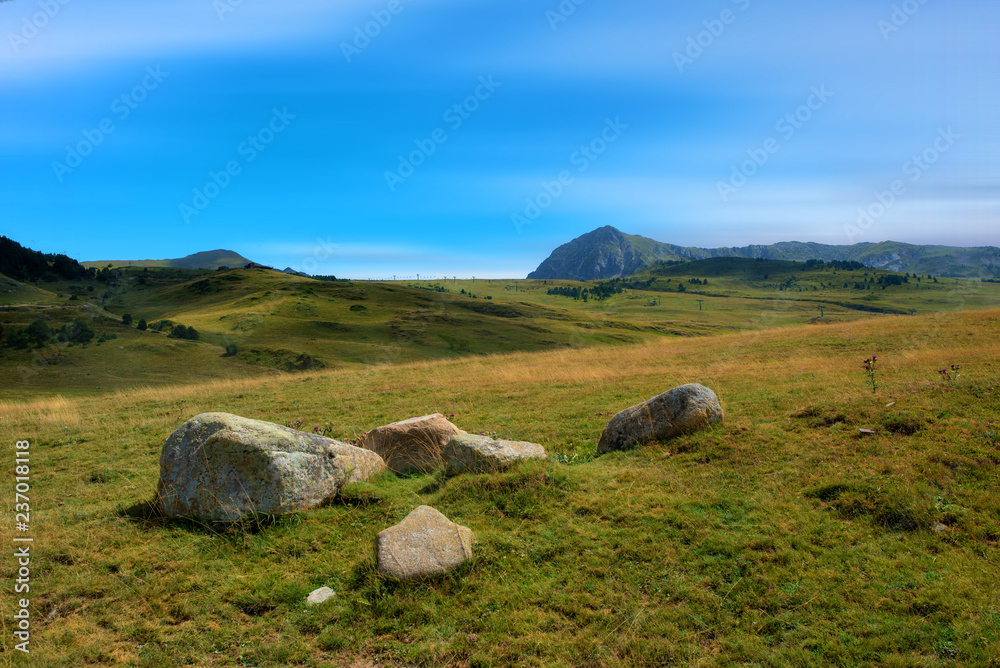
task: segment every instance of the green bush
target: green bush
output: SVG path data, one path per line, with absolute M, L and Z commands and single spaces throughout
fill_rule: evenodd
M 95 334 L 86 323 L 78 320 L 73 320 L 62 327 L 58 335 L 58 340 L 74 343 L 86 344 L 94 338 Z
M 52 337 L 52 332 L 45 321 L 41 319 L 37 319 L 26 327 L 24 332 L 31 340 L 34 345 L 42 345 L 48 342 Z
M 168 338 L 173 338 L 189 340 L 197 340 L 199 337 L 199 333 L 192 327 L 186 327 L 180 324 L 175 324 L 168 335 Z

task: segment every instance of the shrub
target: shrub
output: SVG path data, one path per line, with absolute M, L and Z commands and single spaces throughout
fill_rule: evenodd
M 129 313 L 125 313 L 122 317 L 122 323 L 126 326 L 130 326 L 132 322 L 132 317 Z
M 199 337 L 199 333 L 192 327 L 186 327 L 180 324 L 175 324 L 168 335 L 168 338 L 174 338 L 190 340 L 197 340 Z
M 232 343 L 228 343 L 225 347 L 225 352 L 223 356 L 226 357 L 232 357 L 236 356 L 238 352 L 236 344 Z
M 137 328 L 138 330 L 143 331 L 147 330 L 148 326 L 148 325 L 145 319 L 141 319 L 138 321 Z
M 6 342 L 8 346 L 17 349 L 30 348 L 34 339 L 23 329 L 13 328 L 6 334 Z
M 41 345 L 49 341 L 52 337 L 52 332 L 43 319 L 35 319 L 24 331 L 37 345 Z
M 94 338 L 95 334 L 86 323 L 78 320 L 73 320 L 62 328 L 59 338 L 65 341 L 84 344 L 89 342 Z

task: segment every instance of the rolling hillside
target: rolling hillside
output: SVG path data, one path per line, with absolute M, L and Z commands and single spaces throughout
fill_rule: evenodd
M 83 281 L 27 284 L 10 281 L 0 294 L 0 325 L 4 330 L 0 348 L 0 370 L 17 381 L 0 389 L 0 397 L 92 393 L 143 385 L 159 385 L 342 367 L 365 368 L 379 365 L 528 351 L 567 350 L 798 325 L 832 325 L 882 314 L 926 314 L 1000 305 L 1000 284 L 958 279 L 916 277 L 863 268 L 851 270 L 799 263 L 721 258 L 673 265 L 659 265 L 630 278 L 604 282 L 494 280 L 396 283 L 323 281 L 262 269 L 218 271 L 125 268 Z M 25 348 L 12 345 L 9 339 L 38 321 L 55 334 L 80 321 L 94 332 L 93 340 L 83 344 L 52 339 Z M 170 337 L 178 326 L 195 329 L 198 339 Z M 140 319 L 147 322 L 147 330 L 136 329 Z
M 665 338 L 627 346 L 548 351 L 309 372 L 294 376 L 193 383 L 193 364 L 176 375 L 177 386 L 0 403 L 0 438 L 31 441 L 32 560 L 31 647 L 50 668 L 90 665 L 367 668 L 382 666 L 618 668 L 736 666 L 995 666 L 1000 659 L 1000 551 L 1000 503 L 995 488 L 1000 464 L 998 310 L 984 310 L 733 333 L 701 339 Z M 442 411 L 463 429 L 540 442 L 550 457 L 493 475 L 385 475 L 347 489 L 326 508 L 224 529 L 161 517 L 154 508 L 163 441 L 184 421 L 204 411 L 224 411 L 281 424 L 328 425 L 333 436 L 345 441 L 387 421 Z M 403 584 L 378 576 L 372 547 L 375 535 L 424 503 L 475 532 L 474 561 L 447 577 Z M 727 410 L 725 423 L 707 431 L 600 457 L 593 456 L 602 427 L 615 412 L 687 381 L 715 389 Z M 865 385 L 861 358 L 877 353 L 881 364 L 877 394 Z M 337 595 L 317 608 L 304 604 L 309 592 L 327 585 Z M 0 562 L 0 577 L 13 584 L 19 565 L 11 557 Z M 961 378 L 942 380 L 938 368 L 961 364 Z
M 221 267 L 232 268 L 244 267 L 252 261 L 233 251 L 219 249 L 217 250 L 200 252 L 176 259 L 152 260 L 121 260 L 93 261 L 81 262 L 85 267 L 102 268 L 110 266 L 114 268 L 127 267 L 161 267 L 187 269 L 196 269 L 215 270 Z

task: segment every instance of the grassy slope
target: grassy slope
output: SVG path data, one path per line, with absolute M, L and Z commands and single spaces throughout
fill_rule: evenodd
M 57 327 L 75 317 L 90 320 L 96 332 L 114 333 L 118 339 L 87 347 L 51 345 L 35 352 L 0 350 L 0 370 L 18 381 L 0 388 L 0 398 L 89 393 L 135 386 L 273 374 L 307 356 L 329 367 L 373 365 L 528 350 L 574 349 L 599 344 L 623 344 L 808 323 L 830 326 L 864 317 L 877 310 L 926 312 L 1000 305 L 1000 285 L 950 279 L 865 291 L 843 288 L 843 282 L 854 283 L 885 272 L 802 271 L 802 265 L 719 258 L 659 269 L 649 290 L 631 290 L 604 301 L 578 301 L 545 293 L 553 286 L 589 285 L 564 281 L 460 281 L 408 283 L 325 282 L 269 271 L 188 272 L 177 270 L 149 274 L 146 284 L 138 284 L 143 273 L 134 270 L 103 299 L 106 285 L 94 282 L 90 293 L 79 285 L 49 284 L 36 304 L 4 307 L 0 320 L 4 327 L 23 326 L 41 316 Z M 150 322 L 166 319 L 197 328 L 202 337 L 195 343 L 168 339 L 164 333 L 135 331 L 118 324 L 123 312 Z M 222 357 L 226 344 L 237 344 L 239 357 Z M 706 287 L 687 283 L 692 276 L 710 280 Z M 83 299 L 66 301 L 75 290 Z M 675 292 L 679 283 L 686 285 L 686 293 Z
M 202 268 L 214 270 L 221 266 L 233 268 L 247 265 L 251 261 L 233 251 L 219 250 L 194 253 L 183 258 L 156 260 L 124 260 L 94 261 L 80 262 L 83 267 L 101 269 L 109 266 L 113 268 L 136 267 L 147 268 Z
M 988 666 L 1000 663 L 1000 555 L 998 348 L 999 310 L 914 317 L 880 316 L 820 328 L 808 326 L 689 339 L 659 339 L 631 346 L 514 354 L 244 380 L 0 406 L 2 440 L 32 439 L 33 564 L 33 665 L 365 666 L 374 665 L 483 666 L 790 666 Z M 381 478 L 350 491 L 343 502 L 253 531 L 216 535 L 193 526 L 140 518 L 155 489 L 161 443 L 185 419 L 211 409 L 279 422 L 334 423 L 334 437 L 348 438 L 385 421 L 436 411 L 455 414 L 460 427 L 541 442 L 553 458 L 496 476 Z M 453 578 L 396 586 L 373 575 L 373 536 L 421 503 L 430 504 L 477 533 L 476 561 Z M 590 460 L 598 435 L 609 414 L 683 382 L 701 382 L 717 390 L 727 409 L 727 424 L 704 433 Z M 861 359 L 876 352 L 882 364 L 878 394 L 864 387 Z M 308 610 L 301 599 L 323 584 L 338 591 L 334 601 Z M 953 386 L 940 381 L 936 369 L 960 363 L 965 373 Z M 13 561 L 0 560 L 3 588 L 12 590 Z M 861 427 L 877 429 L 875 437 L 858 438 Z

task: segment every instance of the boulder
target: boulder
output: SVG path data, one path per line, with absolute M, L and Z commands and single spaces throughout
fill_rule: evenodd
M 500 440 L 496 440 L 480 435 L 463 434 L 454 436 L 449 440 L 442 453 L 447 473 L 451 475 L 462 473 L 487 473 L 501 471 L 509 467 L 517 461 L 527 459 L 546 459 L 545 449 L 540 445 L 528 442 Z
M 688 432 L 699 430 L 724 421 L 724 411 L 718 398 L 713 391 L 699 384 L 687 384 L 672 389 L 645 402 L 626 409 L 613 416 L 603 430 L 598 445 L 597 454 L 628 448 L 633 445 L 655 440 L 666 440 Z
M 345 484 L 365 480 L 385 469 L 384 461 L 373 452 L 314 434 L 310 434 L 279 425 L 224 413 L 203 413 L 186 422 L 167 439 L 160 458 L 159 500 L 165 515 L 224 522 L 234 521 L 257 514 L 279 515 L 316 507 L 335 496 Z
M 389 469 L 397 473 L 405 474 L 413 472 L 430 472 L 442 466 L 442 449 L 452 436 L 466 433 L 447 420 L 441 413 L 416 417 L 375 428 L 366 435 L 363 446 L 381 456 Z
M 469 528 L 455 524 L 438 511 L 428 506 L 419 506 L 410 513 L 398 524 L 380 532 L 375 539 L 375 549 L 379 572 L 383 575 L 398 579 L 409 579 L 443 574 L 457 567 L 472 557 L 473 533 Z

